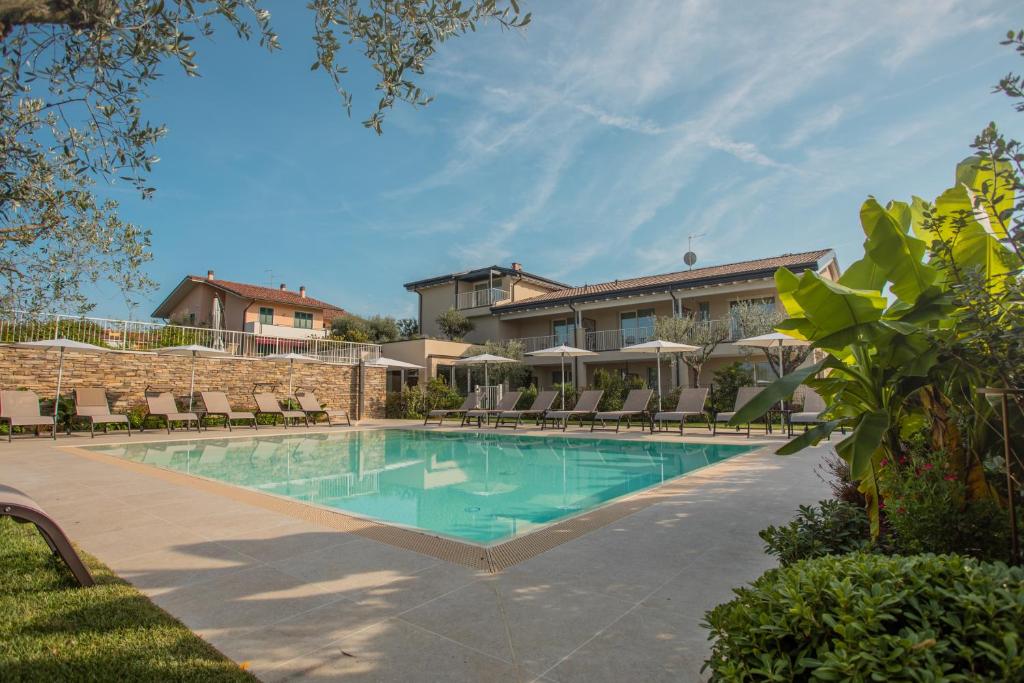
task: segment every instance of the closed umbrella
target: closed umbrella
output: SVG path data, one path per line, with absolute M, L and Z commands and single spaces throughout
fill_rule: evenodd
M 293 368 L 295 363 L 321 363 L 320 359 L 310 356 L 290 352 L 286 353 L 271 354 L 263 357 L 268 360 L 283 361 L 289 361 L 288 392 L 290 398 L 292 394 L 292 382 Z
M 541 357 L 561 357 L 561 409 L 565 411 L 565 358 L 592 355 L 597 355 L 596 353 L 588 350 L 569 346 L 564 344 L 528 353 L 526 355 Z
M 621 352 L 636 353 L 655 353 L 656 357 L 657 371 L 657 382 L 658 404 L 659 412 L 662 408 L 661 370 L 660 355 L 662 352 L 671 353 L 676 353 L 697 351 L 700 347 L 691 345 L 678 343 L 662 340 L 653 340 L 643 343 L 627 346 L 620 349 Z
M 14 345 L 20 348 L 39 348 L 49 350 L 59 350 L 59 360 L 54 409 L 52 436 L 55 440 L 58 421 L 60 393 L 65 352 L 80 353 L 97 353 L 108 352 L 106 348 L 82 342 L 61 338 L 52 339 L 24 342 L 20 342 Z
M 158 355 L 167 355 L 188 356 L 192 356 L 191 378 L 189 396 L 189 407 L 188 412 L 192 412 L 196 365 L 196 359 L 199 357 L 220 357 L 229 355 L 226 351 L 202 345 L 194 344 L 185 345 L 161 348 L 157 350 Z
M 404 388 L 405 375 L 405 371 L 413 369 L 419 370 L 424 369 L 424 366 L 384 357 L 380 357 L 370 365 L 381 367 L 385 367 L 389 369 L 398 369 L 400 372 L 400 383 Z
M 808 341 L 799 339 L 783 333 L 776 332 L 765 334 L 738 340 L 734 343 L 738 346 L 769 349 L 777 348 L 779 361 L 779 377 L 784 376 L 784 361 L 783 350 L 785 347 L 806 346 L 810 344 Z M 785 415 L 782 415 L 783 427 L 785 427 Z M 784 402 L 782 406 L 784 409 Z
M 488 369 L 490 363 L 512 363 L 519 362 L 514 359 L 495 355 L 489 353 L 479 354 L 479 355 L 456 359 L 453 364 L 460 365 L 474 365 L 483 364 L 485 373 L 485 386 L 489 386 L 489 380 Z M 469 374 L 467 372 L 467 393 L 471 392 L 471 382 Z

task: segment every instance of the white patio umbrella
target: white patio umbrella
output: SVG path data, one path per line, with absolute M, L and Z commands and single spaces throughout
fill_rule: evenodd
M 55 440 L 58 420 L 60 391 L 62 382 L 64 356 L 66 352 L 79 353 L 97 353 L 108 352 L 106 348 L 82 342 L 60 338 L 16 343 L 14 346 L 21 348 L 39 348 L 49 350 L 59 349 L 59 361 L 55 397 L 52 436 Z
M 292 379 L 294 363 L 321 363 L 320 359 L 311 356 L 290 352 L 288 353 L 278 353 L 265 356 L 263 359 L 279 361 L 289 361 L 288 390 L 288 396 L 291 397 L 292 393 Z
M 632 345 L 621 348 L 620 351 L 631 353 L 655 353 L 656 357 L 657 373 L 657 382 L 658 404 L 659 412 L 662 408 L 661 371 L 660 355 L 662 352 L 671 353 L 676 353 L 697 351 L 701 347 L 662 340 L 653 340 L 646 342 Z
M 404 388 L 405 374 L 406 370 L 416 369 L 417 370 L 425 369 L 424 366 L 384 357 L 381 357 L 372 363 L 373 366 L 381 367 L 385 367 L 389 369 L 398 369 L 400 372 L 400 383 Z
M 564 391 L 565 383 L 565 358 L 589 355 L 597 355 L 595 352 L 563 344 L 557 346 L 551 347 L 528 353 L 525 355 L 541 357 L 561 357 L 561 409 L 565 410 L 565 395 Z
M 160 348 L 157 352 L 160 355 L 167 355 L 188 356 L 192 356 L 191 378 L 189 396 L 189 407 L 188 412 L 192 412 L 195 379 L 196 361 L 197 357 L 220 357 L 229 355 L 226 351 L 202 345 L 194 344 Z
M 810 342 L 798 339 L 786 334 L 778 332 L 773 332 L 767 334 L 750 337 L 738 340 L 734 343 L 738 346 L 769 349 L 774 348 L 778 348 L 779 363 L 779 377 L 784 376 L 783 349 L 786 347 L 803 346 L 807 346 Z M 785 415 L 782 415 L 783 427 L 785 427 Z M 780 402 L 782 408 L 784 408 L 784 402 Z
M 456 359 L 452 364 L 459 365 L 474 365 L 483 364 L 485 373 L 485 386 L 489 386 L 489 380 L 488 369 L 490 363 L 512 363 L 519 362 L 514 359 L 509 358 L 487 353 Z M 470 373 L 467 372 L 467 393 L 471 392 L 471 382 Z

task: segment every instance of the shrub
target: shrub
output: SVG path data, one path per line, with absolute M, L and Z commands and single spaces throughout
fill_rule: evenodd
M 864 509 L 848 503 L 834 500 L 822 500 L 817 507 L 805 505 L 800 506 L 796 517 L 786 526 L 770 526 L 758 533 L 765 542 L 766 553 L 777 557 L 782 565 L 789 565 L 797 561 L 832 554 L 841 554 L 864 549 L 870 545 L 870 534 L 869 521 Z
M 599 406 L 600 411 L 616 411 L 622 408 L 627 390 L 626 380 L 617 372 L 612 372 L 602 369 L 597 369 L 593 377 L 593 387 L 604 391 Z
M 896 462 L 882 460 L 878 472 L 879 486 L 883 500 L 883 514 L 891 534 L 891 541 L 897 551 L 903 553 L 960 553 L 987 560 L 1007 560 L 1009 545 L 1008 518 L 995 502 L 989 499 L 969 499 L 965 484 L 951 471 L 945 453 L 931 451 L 922 441 L 916 441 Z
M 456 309 L 452 308 L 439 315 L 436 320 L 439 329 L 446 338 L 453 341 L 459 341 L 467 334 L 473 330 L 475 326 L 466 316 Z
M 864 509 L 866 503 L 865 495 L 858 490 L 859 482 L 850 479 L 850 465 L 841 457 L 833 452 L 829 451 L 820 463 L 815 466 L 815 472 L 819 479 L 829 485 L 835 499 L 849 503 Z
M 713 388 L 710 401 L 713 412 L 728 412 L 733 410 L 737 393 L 739 388 L 753 385 L 753 376 L 741 363 L 735 362 L 714 372 L 713 379 Z
M 385 404 L 385 417 L 392 419 L 415 419 L 424 417 L 424 395 L 422 391 L 408 387 L 403 387 L 399 392 L 387 392 Z
M 778 681 L 810 680 L 991 681 L 1021 681 L 1024 668 L 1024 570 L 999 563 L 984 563 L 968 557 L 927 555 L 903 557 L 855 553 L 807 560 L 767 572 L 749 586 L 735 590 L 736 598 L 706 613 L 705 620 L 715 639 L 706 668 L 712 671 L 711 681 L 769 680 Z
M 551 389 L 559 393 L 554 405 L 556 409 L 561 409 L 561 394 L 564 385 L 565 399 L 565 408 L 570 409 L 575 406 L 578 396 L 578 388 L 573 384 L 568 382 L 563 384 L 553 384 Z
M 459 407 L 463 401 L 462 395 L 455 389 L 449 386 L 443 377 L 436 377 L 427 381 L 424 410 L 447 409 L 454 409 Z
M 526 410 L 532 405 L 536 398 L 538 393 L 537 386 L 531 385 L 521 390 L 521 395 L 516 405 L 516 409 L 521 410 Z

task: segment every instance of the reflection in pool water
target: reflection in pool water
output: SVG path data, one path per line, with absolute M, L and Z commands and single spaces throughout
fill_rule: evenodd
M 747 446 L 626 441 L 562 437 L 543 437 L 471 432 L 458 433 L 392 429 L 263 437 L 199 440 L 92 447 L 96 451 L 336 509 L 366 517 L 481 544 L 499 542 L 621 497 L 750 450 Z

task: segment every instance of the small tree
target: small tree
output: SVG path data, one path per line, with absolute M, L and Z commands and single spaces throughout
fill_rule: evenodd
M 511 387 L 520 388 L 529 386 L 533 379 L 532 372 L 522 361 L 524 354 L 524 348 L 522 342 L 514 339 L 501 342 L 489 341 L 470 350 L 469 356 L 479 355 L 485 353 L 513 359 L 517 363 L 497 363 L 492 365 L 488 371 L 489 379 L 493 385 L 507 381 Z
M 419 334 L 419 324 L 417 320 L 413 318 L 404 318 L 396 321 L 400 337 L 403 339 L 411 339 L 416 338 Z
M 394 317 L 375 315 L 366 320 L 366 324 L 369 331 L 371 340 L 376 343 L 386 343 L 398 340 L 401 335 L 399 327 Z
M 742 338 L 771 334 L 781 322 L 786 319 L 785 313 L 773 306 L 754 301 L 739 301 L 732 307 L 731 314 Z M 784 370 L 780 374 L 778 348 L 759 348 L 777 377 L 790 373 L 803 363 L 812 351 L 810 344 L 805 346 L 791 346 L 783 347 L 783 355 Z M 750 347 L 740 347 L 743 354 L 748 358 L 759 349 Z
M 700 348 L 696 351 L 677 355 L 677 363 L 680 359 L 695 373 L 697 385 L 700 385 L 701 370 L 717 346 L 729 339 L 729 330 L 718 322 L 701 320 L 688 316 L 681 317 L 659 316 L 655 320 L 654 333 L 655 337 L 662 340 L 693 345 Z
M 442 333 L 448 339 L 452 341 L 460 341 L 463 337 L 474 329 L 474 325 L 465 315 L 453 308 L 452 307 L 437 317 L 436 322 Z
M 331 335 L 348 342 L 364 343 L 369 342 L 371 338 L 369 330 L 366 323 L 362 318 L 352 315 L 346 315 L 333 319 L 331 327 Z

